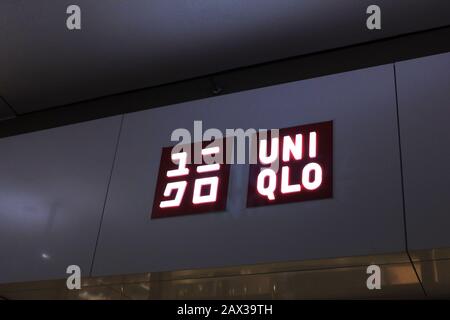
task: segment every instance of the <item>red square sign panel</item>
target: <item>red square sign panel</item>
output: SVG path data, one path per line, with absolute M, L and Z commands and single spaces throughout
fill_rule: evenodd
M 218 140 L 213 145 L 209 142 L 186 145 L 181 148 L 169 147 L 163 148 L 162 152 L 151 218 L 160 218 L 225 210 L 227 197 L 229 172 L 229 165 L 224 164 L 226 143 L 221 142 L 225 140 Z
M 327 198 L 332 197 L 332 134 L 333 130 L 332 121 L 280 129 L 278 135 L 271 135 L 269 130 L 263 140 L 259 135 L 257 142 L 257 164 L 250 165 L 247 206 L 252 207 Z

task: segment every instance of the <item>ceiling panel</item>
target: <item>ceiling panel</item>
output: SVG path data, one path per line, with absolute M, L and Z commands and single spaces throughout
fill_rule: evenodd
M 45 0 L 32 1 L 0 1 L 0 93 L 18 113 L 24 113 L 92 98 L 176 81 L 240 67 L 415 31 L 447 25 L 450 21 L 450 2 L 446 0 L 418 0 L 376 1 L 382 9 L 382 30 L 370 31 L 365 27 L 367 6 L 372 4 L 372 0 L 301 0 L 215 0 L 176 0 L 172 1 L 152 0 L 117 1 L 113 0 L 96 1 L 78 0 L 77 4 L 81 7 L 82 30 L 70 31 L 66 28 L 66 8 L 73 2 Z
M 3 99 L 4 98 L 0 97 L 0 121 L 14 117 L 14 113 L 11 109 Z

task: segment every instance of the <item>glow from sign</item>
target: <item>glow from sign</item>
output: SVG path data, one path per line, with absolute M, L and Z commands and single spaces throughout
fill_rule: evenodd
M 326 122 L 295 127 L 280 129 L 275 137 L 270 138 L 265 135 L 257 140 L 258 163 L 250 165 L 249 184 L 247 199 L 247 206 L 249 207 L 309 200 L 332 197 L 332 122 Z M 270 155 L 266 154 L 270 149 Z
M 315 158 L 317 154 L 317 133 L 313 131 L 309 135 L 309 157 L 311 158 Z
M 271 139 L 271 144 L 272 146 L 270 155 L 267 155 L 267 148 L 268 150 L 267 143 L 267 139 L 262 139 L 260 140 L 259 153 L 259 159 L 262 164 L 270 164 L 277 160 L 278 156 L 278 149 L 279 141 L 278 137 Z
M 173 152 L 171 147 L 163 148 L 155 194 L 152 214 L 152 218 L 159 218 L 214 211 L 220 211 L 225 210 L 228 185 L 229 165 L 223 163 L 223 161 L 215 161 L 221 159 L 225 153 L 225 142 L 221 147 L 217 146 L 209 146 L 210 142 L 204 142 L 199 146 L 194 144 L 183 146 L 183 152 Z M 201 150 L 202 160 L 201 164 L 195 164 L 187 163 L 187 159 L 193 159 L 192 152 L 197 149 Z
M 287 166 L 283 166 L 282 169 L 282 176 L 281 187 L 281 191 L 283 194 L 287 193 L 300 192 L 301 190 L 301 185 L 299 184 L 294 184 L 290 185 L 289 182 L 289 167 Z
M 286 135 L 283 139 L 283 161 L 286 162 L 290 160 L 290 155 L 292 154 L 295 160 L 299 160 L 302 159 L 303 151 L 303 138 L 302 134 L 296 134 L 295 137 L 295 144 L 293 141 L 291 137 Z
M 304 168 L 302 172 L 302 183 L 305 188 L 309 190 L 314 190 L 320 187 L 320 186 L 322 182 L 322 169 L 320 165 L 316 163 L 308 163 Z M 310 178 L 311 172 L 314 172 L 314 180 L 310 182 Z
M 220 169 L 220 164 L 216 163 L 215 164 L 211 164 L 203 165 L 197 167 L 197 172 L 201 173 L 206 172 L 216 171 Z M 204 155 L 218 154 L 220 152 L 220 148 L 218 147 L 210 147 L 212 148 L 208 148 L 202 149 L 201 154 Z
M 277 179 L 276 172 L 271 169 L 263 169 L 258 176 L 257 189 L 260 194 L 266 196 L 270 200 L 276 199 L 274 195 Z M 322 182 L 322 168 L 316 163 L 308 163 L 303 169 L 301 173 L 301 181 L 305 188 L 309 190 L 314 190 L 318 188 Z M 282 153 L 284 162 L 289 162 L 291 153 L 296 161 L 302 159 L 303 148 L 302 143 L 302 134 L 295 134 L 295 144 L 290 136 L 285 136 L 283 139 Z M 266 157 L 267 147 L 267 140 L 261 140 L 259 152 L 261 162 L 265 164 L 272 164 L 278 157 L 278 137 L 272 140 L 272 148 L 270 157 Z M 281 194 L 301 192 L 301 184 L 289 184 L 289 166 L 283 166 L 281 177 Z M 315 158 L 317 153 L 317 133 L 313 131 L 309 133 L 309 158 Z M 314 180 L 310 181 L 311 172 L 314 172 Z M 267 186 L 264 184 L 268 177 L 269 182 Z
M 210 177 L 206 178 L 203 178 L 195 180 L 195 184 L 194 189 L 193 198 L 192 202 L 195 204 L 215 202 L 217 198 L 217 194 L 219 179 L 218 177 Z M 209 185 L 210 187 L 209 194 L 205 195 L 201 195 L 201 191 L 203 186 L 207 186 Z
M 164 194 L 165 197 L 169 197 L 171 194 L 173 190 L 177 190 L 176 194 L 174 199 L 172 200 L 161 201 L 160 205 L 160 208 L 175 207 L 179 206 L 183 197 L 187 185 L 187 181 L 180 181 L 178 182 L 172 182 L 167 184 L 165 189 Z
M 187 175 L 189 174 L 189 170 L 186 166 L 187 162 L 187 153 L 185 152 L 181 152 L 179 153 L 175 153 L 171 155 L 171 158 L 175 163 L 178 162 L 178 168 L 174 170 L 171 170 L 167 171 L 167 177 L 174 177 Z
M 275 198 L 274 192 L 276 188 L 276 181 L 277 179 L 275 171 L 271 169 L 263 169 L 258 176 L 257 185 L 257 189 L 260 195 L 265 196 L 270 200 L 274 200 Z M 268 182 L 267 187 L 265 181 L 268 180 Z

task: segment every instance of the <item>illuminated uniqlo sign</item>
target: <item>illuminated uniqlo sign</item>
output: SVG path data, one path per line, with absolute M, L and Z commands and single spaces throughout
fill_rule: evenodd
M 185 146 L 179 151 L 174 151 L 173 147 L 169 147 L 163 148 L 162 153 L 151 218 L 159 218 L 215 211 L 222 211 L 226 209 L 226 205 L 229 171 L 229 165 L 223 164 L 225 157 L 225 143 L 221 143 L 211 146 L 211 142 L 204 142 L 196 145 L 192 144 Z M 199 164 L 194 164 L 194 151 L 198 148 L 200 159 Z M 214 161 L 217 159 L 222 159 L 222 161 Z
M 257 149 L 257 164 L 250 165 L 250 169 L 247 202 L 248 207 L 303 201 L 332 197 L 332 121 L 281 129 L 280 128 L 278 136 L 271 136 L 269 131 L 265 139 L 258 138 Z

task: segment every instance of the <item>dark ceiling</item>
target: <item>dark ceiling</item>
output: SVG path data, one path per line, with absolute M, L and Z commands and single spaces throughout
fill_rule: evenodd
M 93 98 L 182 80 L 236 68 L 304 54 L 442 26 L 450 25 L 450 0 L 379 0 L 375 2 L 382 8 L 382 30 L 370 31 L 366 28 L 366 8 L 375 1 L 369 0 L 146 0 L 121 1 L 117 0 L 38 1 L 0 0 L 0 97 L 0 118 L 4 118 Z M 66 9 L 71 3 L 81 6 L 82 30 L 70 31 L 66 28 Z

